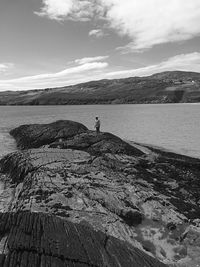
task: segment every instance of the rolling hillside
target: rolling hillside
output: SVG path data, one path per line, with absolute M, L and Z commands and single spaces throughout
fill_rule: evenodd
M 16 92 L 8 91 L 0 92 L 0 105 L 56 105 L 79 104 L 117 104 L 134 103 L 132 104 L 141 103 L 187 103 L 200 102 L 200 73 L 177 71 L 170 72 L 164 72 L 145 77 L 133 77 L 122 79 L 107 80 L 93 81 L 76 85 L 57 88 L 49 88 L 41 90 L 17 91 Z

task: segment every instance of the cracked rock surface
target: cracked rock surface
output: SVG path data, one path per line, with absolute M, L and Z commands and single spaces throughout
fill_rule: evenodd
M 0 162 L 1 171 L 0 190 L 0 266 L 46 266 L 113 266 L 132 267 L 165 266 L 165 264 L 172 266 L 197 267 L 200 262 L 200 199 L 199 195 L 200 183 L 200 160 L 183 156 L 138 144 L 125 142 L 119 138 L 109 133 L 101 133 L 97 135 L 79 123 L 67 121 L 61 121 L 46 125 L 31 125 L 21 126 L 10 132 L 16 139 L 18 147 L 25 150 L 17 151 L 2 158 Z
M 164 265 L 155 260 L 151 257 L 147 255 L 144 256 L 142 251 L 129 245 L 127 242 L 123 242 L 111 236 L 109 236 L 99 231 L 95 231 L 90 227 L 81 224 L 73 223 L 67 220 L 64 220 L 56 216 L 42 213 L 21 212 L 21 211 L 16 213 L 1 213 L 0 218 L 1 222 L 0 227 L 0 233 L 3 237 L 4 247 L 3 252 L 0 256 L 0 260 L 1 266 L 22 266 L 26 267 L 45 266 L 65 267 L 66 266 L 74 267 L 89 266 L 95 267 L 108 266 L 164 266 Z

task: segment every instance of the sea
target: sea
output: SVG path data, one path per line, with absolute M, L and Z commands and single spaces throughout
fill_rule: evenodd
M 16 145 L 14 140 L 9 134 L 10 130 L 22 124 L 43 123 L 49 123 L 58 120 L 73 120 L 84 124 L 90 129 L 94 129 L 94 120 L 97 115 L 101 121 L 101 130 L 110 132 L 122 138 L 122 139 L 163 148 L 174 152 L 194 157 L 200 158 L 200 104 L 141 104 L 136 105 L 128 104 L 123 105 L 83 105 L 61 106 L 0 106 L 0 157 L 16 150 Z

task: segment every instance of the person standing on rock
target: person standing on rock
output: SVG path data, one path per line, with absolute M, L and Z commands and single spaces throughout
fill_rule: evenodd
M 95 122 L 95 127 L 97 135 L 99 132 L 100 134 L 100 121 L 98 117 L 96 117 Z

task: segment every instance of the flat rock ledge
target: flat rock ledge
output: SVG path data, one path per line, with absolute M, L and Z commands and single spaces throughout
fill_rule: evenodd
M 11 131 L 11 135 L 15 138 L 19 150 L 0 159 L 0 267 L 25 267 L 29 266 L 44 267 L 76 266 L 141 267 L 171 266 L 184 267 L 197 267 L 200 262 L 200 160 L 168 152 L 138 144 L 125 142 L 115 135 L 108 133 L 97 134 L 89 130 L 82 124 L 70 121 L 60 121 L 49 124 L 41 125 L 23 125 Z

